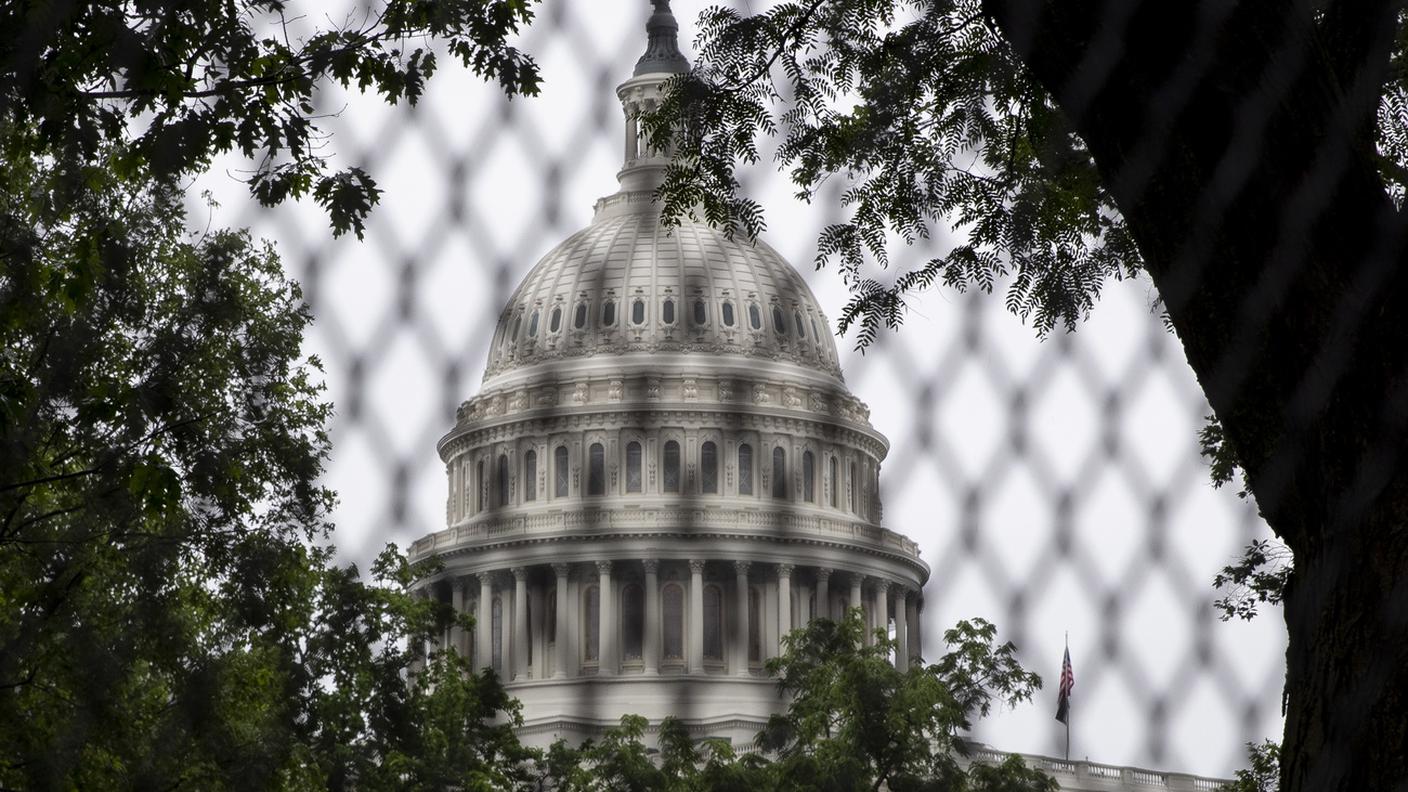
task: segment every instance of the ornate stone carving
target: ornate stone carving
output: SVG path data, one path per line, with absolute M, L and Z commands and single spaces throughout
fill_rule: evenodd
M 521 566 L 517 566 L 510 569 L 515 581 L 527 581 L 527 571 L 526 567 Z
M 729 379 L 721 379 L 718 383 L 718 395 L 719 401 L 730 401 L 734 398 L 733 381 Z
M 783 391 L 782 400 L 783 406 L 790 409 L 798 408 L 802 406 L 802 400 L 796 388 L 792 386 L 786 386 Z
M 537 407 L 549 407 L 556 406 L 558 402 L 558 392 L 556 387 L 547 387 L 539 390 L 536 400 Z
M 614 402 L 620 402 L 624 397 L 624 381 L 618 378 L 610 381 L 608 393 L 608 400 Z
M 753 386 L 753 404 L 764 405 L 770 403 L 771 399 L 765 384 L 758 383 Z
M 751 562 L 743 560 L 734 561 L 735 572 L 737 576 L 747 578 L 751 566 Z
M 568 577 L 571 568 L 570 564 L 563 562 L 556 562 L 551 565 L 557 578 L 562 579 Z
M 654 574 L 658 573 L 659 565 L 659 559 L 650 558 L 648 559 L 643 559 L 642 564 L 644 571 L 648 574 Z
M 681 390 L 683 400 L 688 401 L 692 401 L 697 400 L 698 396 L 697 384 L 695 378 L 684 378 Z
M 660 379 L 657 377 L 649 377 L 646 382 L 646 399 L 653 401 L 657 401 L 661 398 Z
M 508 409 L 512 412 L 520 412 L 527 408 L 528 395 L 526 391 L 522 390 L 516 390 L 512 395 L 509 402 Z
M 779 578 L 790 578 L 795 570 L 795 565 L 788 563 L 784 563 L 777 565 L 776 571 Z
M 575 385 L 572 398 L 574 402 L 578 404 L 584 404 L 588 402 L 590 398 L 589 385 L 584 382 L 579 382 Z
M 829 400 L 824 393 L 816 391 L 811 391 L 809 395 L 810 409 L 812 412 L 824 414 L 828 413 L 830 407 Z
M 610 574 L 612 570 L 613 562 L 609 560 L 599 560 L 595 562 L 596 569 L 599 575 L 605 575 Z

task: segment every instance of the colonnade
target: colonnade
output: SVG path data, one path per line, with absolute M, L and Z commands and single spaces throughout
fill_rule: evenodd
M 493 666 L 507 682 L 612 675 L 727 675 L 748 677 L 764 675 L 763 660 L 781 653 L 784 634 L 819 617 L 838 618 L 846 608 L 862 608 L 869 642 L 877 629 L 885 629 L 898 644 L 892 660 L 903 671 L 920 652 L 920 595 L 913 582 L 857 571 L 782 562 L 691 558 L 645 559 L 550 563 L 452 575 L 425 584 L 418 593 L 446 601 L 457 611 L 475 615 L 475 630 L 452 627 L 428 651 L 452 645 L 476 667 Z

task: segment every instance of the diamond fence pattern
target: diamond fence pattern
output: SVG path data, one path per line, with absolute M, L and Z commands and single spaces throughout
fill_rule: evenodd
M 1268 535 L 1250 505 L 1211 487 L 1194 439 L 1207 408 L 1177 343 L 1150 309 L 1154 294 L 1146 280 L 1109 285 L 1095 316 L 1075 333 L 1039 341 L 992 297 L 934 292 L 920 298 L 905 329 L 862 354 L 843 353 L 848 383 L 893 445 L 882 474 L 887 526 L 915 538 L 933 571 L 925 596 L 926 653 L 938 653 L 942 629 L 961 617 L 984 616 L 1020 647 L 1022 660 L 1049 683 L 1035 703 L 984 721 L 975 736 L 1001 749 L 1060 754 L 1064 732 L 1052 718 L 1063 636 L 1069 630 L 1075 680 L 1072 757 L 1225 776 L 1242 762 L 1242 743 L 1278 734 L 1285 639 L 1279 612 L 1268 611 L 1252 623 L 1220 624 L 1213 613 L 1211 578 L 1249 539 Z M 433 445 L 452 424 L 455 406 L 477 390 L 495 318 L 515 284 L 544 252 L 589 221 L 592 200 L 613 191 L 620 158 L 620 111 L 613 92 L 643 49 L 646 4 L 547 1 L 521 44 L 542 64 L 547 86 L 539 99 L 509 101 L 457 68 L 444 67 L 417 108 L 391 107 L 352 92 L 325 102 L 333 158 L 366 168 L 386 190 L 363 242 L 333 239 L 316 207 L 293 204 L 268 213 L 249 203 L 237 181 L 217 172 L 205 185 L 223 204 L 213 219 L 275 241 L 292 275 L 302 283 L 316 320 L 306 348 L 321 358 L 336 411 L 328 482 L 341 494 L 336 540 L 346 559 L 365 562 L 385 541 L 405 543 L 442 526 L 446 481 Z M 832 317 L 846 298 L 838 276 L 810 270 L 813 243 L 836 200 L 798 207 L 784 178 L 764 167 L 748 174 L 749 190 L 768 207 L 768 241 L 801 269 Z M 702 2 L 674 2 L 687 43 Z

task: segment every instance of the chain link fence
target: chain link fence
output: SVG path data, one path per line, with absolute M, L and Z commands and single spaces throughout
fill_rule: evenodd
M 907 326 L 865 353 L 843 352 L 848 385 L 872 407 L 872 421 L 893 443 L 881 477 L 887 526 L 918 541 L 933 574 L 925 593 L 926 654 L 936 655 L 942 630 L 961 617 L 984 616 L 1019 646 L 1022 662 L 1048 682 L 1037 702 L 983 721 L 974 736 L 1001 749 L 1060 755 L 1065 734 L 1053 719 L 1062 643 L 1068 631 L 1075 674 L 1071 757 L 1225 776 L 1243 762 L 1243 742 L 1279 735 L 1285 637 L 1278 610 L 1247 623 L 1220 624 L 1212 607 L 1211 577 L 1251 539 L 1269 535 L 1251 504 L 1211 487 L 1195 438 L 1208 410 L 1176 339 L 1160 325 L 1148 280 L 1110 284 L 1092 319 L 1075 332 L 1039 340 L 993 297 L 934 291 L 915 301 Z M 614 93 L 643 49 L 647 3 L 546 1 L 522 44 L 541 63 L 547 83 L 539 99 L 510 101 L 457 68 L 444 67 L 417 108 L 392 108 L 351 91 L 326 103 L 330 156 L 372 172 L 385 190 L 363 241 L 333 239 L 318 208 L 303 204 L 265 212 L 247 200 L 234 162 L 202 183 L 220 202 L 213 223 L 244 226 L 276 243 L 292 275 L 302 283 L 316 319 L 306 350 L 322 359 L 335 412 L 328 483 L 340 493 L 336 540 L 346 560 L 366 562 L 385 541 L 403 544 L 443 526 L 446 481 L 434 442 L 452 426 L 455 406 L 477 390 L 496 316 L 513 288 L 540 255 L 589 221 L 592 201 L 615 190 L 622 117 Z M 810 271 L 816 233 L 834 219 L 835 199 L 798 206 L 784 177 L 764 167 L 749 173 L 747 187 L 768 209 L 768 241 L 799 267 L 832 318 L 847 297 L 835 273 Z M 674 2 L 686 43 L 703 3 Z

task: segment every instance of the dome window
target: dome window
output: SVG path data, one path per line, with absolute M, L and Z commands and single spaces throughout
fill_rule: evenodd
M 675 323 L 675 305 L 674 300 L 670 298 L 666 298 L 663 302 L 662 309 L 662 320 L 665 325 L 672 325 Z
M 739 477 L 738 494 L 743 495 L 753 495 L 753 457 L 751 445 L 744 443 L 739 445 L 737 455 Z
M 581 331 L 586 325 L 588 311 L 588 307 L 586 303 L 580 303 L 576 306 L 574 318 L 574 328 Z
M 774 447 L 772 451 L 772 461 L 771 494 L 773 498 L 784 500 L 787 496 L 787 476 L 786 457 L 784 449 L 780 447 Z
M 601 496 L 605 494 L 604 446 L 600 443 L 592 443 L 589 448 L 588 461 L 588 496 Z
M 626 492 L 631 493 L 642 493 L 642 447 L 639 442 L 633 441 L 626 446 Z
M 696 326 L 702 326 L 706 324 L 707 315 L 705 303 L 703 299 L 696 299 L 693 306 L 693 321 Z
M 530 318 L 528 330 L 528 336 L 531 338 L 536 337 L 538 329 L 539 317 L 539 312 L 535 309 Z
M 733 327 L 735 319 L 733 304 L 729 301 L 724 301 L 721 308 L 723 324 L 727 327 Z
M 748 309 L 750 326 L 752 330 L 757 330 L 761 329 L 761 320 L 759 308 L 756 304 L 750 304 Z
M 811 322 L 813 337 L 814 339 L 819 341 L 822 337 L 819 331 L 815 318 L 813 318 L 809 321 Z
M 549 332 L 556 333 L 561 329 L 561 318 L 562 312 L 560 307 L 554 307 L 550 316 Z
M 615 325 L 616 315 L 616 310 L 614 300 L 607 300 L 603 305 L 602 322 L 603 326 L 607 327 L 611 327 Z
M 510 341 L 516 342 L 519 334 L 522 320 L 522 315 L 520 314 L 515 317 L 510 336 Z
M 633 324 L 638 325 L 644 324 L 645 320 L 645 305 L 643 299 L 636 299 L 632 305 L 632 311 L 631 320 Z
M 672 439 L 664 444 L 663 455 L 663 491 L 669 493 L 680 493 L 680 444 Z
M 773 324 L 775 331 L 778 335 L 786 335 L 787 329 L 783 312 L 779 306 L 774 305 L 772 309 L 772 314 Z
M 700 460 L 700 491 L 705 494 L 718 494 L 718 457 L 716 444 L 711 441 L 706 441 L 701 445 Z
M 805 331 L 803 321 L 799 311 L 794 313 L 794 322 L 799 339 L 805 339 Z

